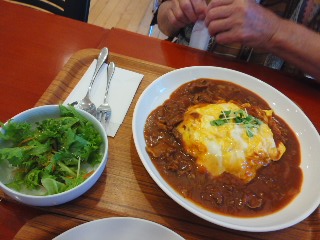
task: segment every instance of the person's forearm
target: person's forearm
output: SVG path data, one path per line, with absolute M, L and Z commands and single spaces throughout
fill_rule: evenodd
M 267 45 L 265 49 L 291 63 L 306 73 L 310 75 L 319 81 L 320 81 L 320 35 L 317 33 L 312 31 L 301 25 L 295 23 L 288 20 L 281 20 L 279 26 L 278 30 Z

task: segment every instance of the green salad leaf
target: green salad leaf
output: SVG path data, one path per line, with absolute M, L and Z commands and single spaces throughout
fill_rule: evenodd
M 13 172 L 14 176 L 12 181 L 6 184 L 9 187 L 21 192 L 39 192 L 39 195 L 49 195 L 64 192 L 80 184 L 94 171 L 93 167 L 101 162 L 102 159 L 101 148 L 103 141 L 102 137 L 94 127 L 93 124 L 76 111 L 75 107 L 59 105 L 61 118 L 50 118 L 34 124 L 26 123 L 21 123 L 10 121 L 5 125 L 1 123 L 3 132 L 0 132 L 0 163 L 7 160 L 13 168 Z

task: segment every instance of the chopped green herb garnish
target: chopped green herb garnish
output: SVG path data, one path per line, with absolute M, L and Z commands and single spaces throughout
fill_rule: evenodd
M 235 124 L 242 125 L 244 126 L 246 130 L 247 136 L 252 137 L 254 136 L 253 131 L 254 128 L 258 128 L 262 123 L 262 121 L 257 118 L 253 117 L 253 116 L 248 114 L 246 110 L 242 110 L 234 111 L 229 110 L 227 111 L 222 111 L 219 117 L 219 119 L 211 121 L 210 124 L 213 126 L 221 126 L 225 124 Z
M 7 160 L 13 168 L 14 179 L 6 185 L 18 191 L 29 192 L 33 192 L 39 190 L 40 195 L 50 195 L 66 191 L 82 183 L 90 174 L 96 164 L 100 163 L 102 159 L 101 148 L 103 141 L 102 137 L 94 127 L 94 125 L 82 116 L 71 106 L 66 107 L 61 105 L 60 108 L 61 117 L 57 118 L 50 118 L 34 124 L 13 122 L 9 121 L 7 125 L 0 124 L 4 130 L 0 134 L 0 163 Z

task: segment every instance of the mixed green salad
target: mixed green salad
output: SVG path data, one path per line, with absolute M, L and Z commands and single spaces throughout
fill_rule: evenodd
M 94 171 L 94 166 L 100 163 L 102 159 L 101 147 L 103 142 L 103 138 L 95 128 L 93 124 L 78 113 L 74 107 L 59 105 L 61 117 L 57 118 L 51 118 L 38 122 L 32 124 L 24 122 L 16 122 L 10 121 L 5 125 L 0 122 L 1 126 L 3 130 L 0 134 L 0 166 L 8 166 L 12 171 L 12 179 L 5 184 L 9 187 L 20 192 L 35 195 L 50 195 L 60 193 L 71 189 L 85 181 Z

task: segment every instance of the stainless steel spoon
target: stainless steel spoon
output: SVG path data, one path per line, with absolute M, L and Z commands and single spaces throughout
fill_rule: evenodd
M 103 64 L 106 60 L 108 56 L 109 53 L 108 48 L 104 47 L 106 48 L 101 49 L 101 50 L 98 57 L 94 73 L 92 78 L 87 92 L 85 97 L 80 101 L 78 103 L 76 106 L 78 108 L 86 111 L 96 117 L 97 113 L 95 104 L 91 101 L 90 96 L 92 86 L 99 71 Z

